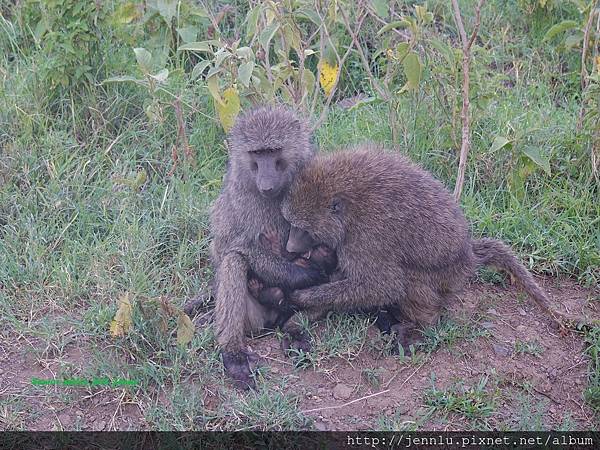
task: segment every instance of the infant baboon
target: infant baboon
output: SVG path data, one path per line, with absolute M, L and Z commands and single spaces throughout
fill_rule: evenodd
M 281 244 L 280 239 L 275 230 L 270 229 L 264 232 L 259 235 L 259 242 L 264 248 L 278 256 L 286 259 L 299 266 L 307 268 L 312 267 L 322 271 L 328 277 L 333 274 L 337 266 L 337 256 L 332 250 L 323 245 L 317 245 L 301 256 L 297 254 L 288 252 Z M 263 281 L 253 274 L 250 274 L 248 282 L 248 289 L 252 296 L 258 300 L 262 305 L 279 311 L 277 322 L 273 324 L 273 328 L 280 327 L 284 325 L 287 320 L 293 314 L 294 310 L 284 303 L 286 295 L 290 291 L 284 287 L 273 286 L 267 287 Z
M 443 185 L 430 174 L 399 155 L 386 152 L 374 145 L 365 145 L 353 151 L 346 151 L 318 157 L 312 160 L 296 178 L 282 205 L 283 215 L 292 225 L 286 248 L 291 252 L 304 252 L 318 241 L 337 252 L 341 280 L 292 292 L 288 297 L 291 304 L 300 309 L 307 309 L 317 315 L 319 310 L 354 310 L 362 308 L 385 308 L 403 323 L 393 327 L 398 333 L 397 340 L 405 349 L 419 338 L 414 326 L 429 326 L 437 321 L 442 307 L 459 291 L 480 265 L 492 265 L 510 272 L 536 302 L 556 319 L 548 304 L 548 300 L 531 275 L 503 242 L 491 239 L 471 239 L 467 222 L 460 208 Z
M 293 111 L 282 107 L 259 107 L 240 116 L 229 134 L 229 159 L 222 190 L 212 209 L 210 218 L 212 239 L 210 253 L 215 275 L 213 286 L 215 301 L 214 321 L 217 341 L 220 347 L 226 372 L 234 379 L 239 387 L 254 386 L 249 365 L 249 356 L 244 347 L 245 335 L 278 322 L 278 311 L 265 307 L 250 295 L 247 285 L 248 275 L 253 273 L 268 286 L 279 286 L 289 291 L 314 285 L 327 279 L 319 269 L 296 264 L 265 250 L 256 239 L 264 229 L 275 229 L 281 245 L 285 245 L 290 226 L 281 215 L 281 200 L 301 167 L 314 156 L 314 149 L 310 143 L 308 127 Z

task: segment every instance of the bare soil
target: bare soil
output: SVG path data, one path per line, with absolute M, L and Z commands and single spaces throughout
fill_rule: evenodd
M 448 313 L 451 318 L 476 320 L 478 326 L 488 331 L 487 335 L 458 341 L 435 350 L 430 356 L 412 361 L 391 356 L 383 357 L 366 345 L 355 359 L 334 358 L 321 362 L 316 368 L 297 370 L 283 354 L 274 335 L 252 340 L 249 345 L 263 358 L 261 364 L 269 366 L 271 376 L 288 375 L 292 380 L 285 389 L 298 396 L 301 410 L 314 420 L 315 428 L 321 430 L 356 430 L 377 429 L 386 417 L 398 427 L 408 427 L 418 423 L 419 429 L 458 430 L 476 427 L 499 429 L 516 429 L 523 415 L 518 398 L 525 396 L 535 405 L 543 405 L 541 415 L 544 427 L 558 429 L 567 416 L 575 429 L 594 429 L 594 417 L 581 396 L 587 384 L 588 360 L 584 354 L 585 344 L 582 334 L 561 335 L 537 306 L 515 288 L 473 283 Z M 48 350 L 41 359 L 31 348 L 41 348 L 41 343 L 16 337 L 0 344 L 0 395 L 8 401 L 8 409 L 0 414 L 0 429 L 11 428 L 10 423 L 19 415 L 27 415 L 28 430 L 131 430 L 148 428 L 141 408 L 125 389 L 103 388 L 66 388 L 62 386 L 34 387 L 31 382 L 34 377 L 45 379 L 58 377 L 64 364 L 82 368 L 86 365 L 85 341 L 73 344 L 55 360 Z M 456 413 L 428 415 L 423 396 L 432 388 L 432 378 L 438 391 L 459 386 L 473 386 L 488 375 L 486 388 L 494 399 L 494 414 L 479 422 Z M 600 291 L 583 288 L 569 280 L 543 279 L 543 287 L 564 311 L 598 319 L 600 314 L 589 300 L 600 296 Z M 535 343 L 540 351 L 536 354 L 515 351 L 516 341 Z M 218 393 L 207 389 L 205 393 L 207 406 L 218 402 Z M 378 374 L 378 383 L 369 382 L 364 375 L 369 368 Z M 378 339 L 378 332 L 371 326 L 368 339 Z

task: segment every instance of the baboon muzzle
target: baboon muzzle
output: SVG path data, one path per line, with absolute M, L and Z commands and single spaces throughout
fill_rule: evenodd
M 293 226 L 291 227 L 286 247 L 286 251 L 293 253 L 299 253 L 301 254 L 307 252 L 313 248 L 316 244 L 316 243 L 307 232 L 303 230 Z

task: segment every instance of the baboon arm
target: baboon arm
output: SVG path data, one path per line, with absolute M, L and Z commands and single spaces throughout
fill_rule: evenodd
M 295 264 L 281 257 L 266 251 L 258 246 L 257 246 L 250 252 L 249 259 L 250 266 L 257 276 L 263 280 L 267 285 L 274 286 L 278 286 L 286 290 L 292 290 L 301 289 L 321 283 L 325 282 L 327 278 L 321 269 L 315 266 L 303 267 Z
M 367 307 L 377 307 L 387 305 L 402 297 L 404 294 L 400 288 L 392 294 L 388 294 L 380 289 L 382 284 L 376 284 L 363 281 L 359 282 L 355 280 L 347 279 L 328 283 L 292 292 L 289 296 L 289 302 L 293 305 L 300 309 L 304 309 L 317 307 L 327 309 L 335 309 L 339 310 L 356 309 Z

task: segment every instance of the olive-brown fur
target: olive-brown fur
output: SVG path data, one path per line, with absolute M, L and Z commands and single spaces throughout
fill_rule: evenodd
M 337 252 L 341 280 L 293 292 L 288 299 L 296 307 L 310 311 L 329 310 L 354 310 L 362 308 L 385 308 L 393 314 L 420 326 L 432 325 L 438 320 L 442 307 L 458 293 L 480 265 L 494 265 L 511 273 L 546 311 L 550 311 L 546 297 L 531 275 L 516 258 L 508 246 L 499 241 L 491 239 L 472 240 L 466 220 L 460 208 L 442 183 L 401 155 L 389 152 L 375 145 L 364 145 L 356 149 L 320 156 L 312 160 L 297 177 L 283 203 L 283 215 L 292 225 L 287 249 L 294 247 L 293 237 L 297 228 L 308 233 L 312 241 L 322 243 Z

